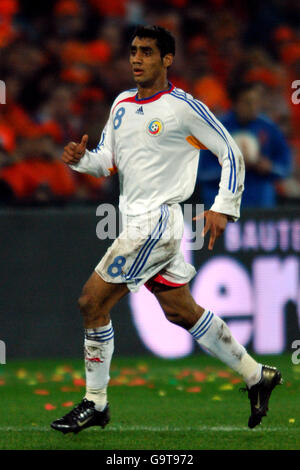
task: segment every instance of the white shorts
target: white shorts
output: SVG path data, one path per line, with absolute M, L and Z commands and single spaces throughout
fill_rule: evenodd
M 95 269 L 101 278 L 110 283 L 126 283 L 130 291 L 137 292 L 144 283 L 148 289 L 152 290 L 153 282 L 157 282 L 170 286 L 177 287 L 188 283 L 196 273 L 195 268 L 185 261 L 180 248 L 184 227 L 183 214 L 179 204 L 168 205 L 164 203 L 159 209 L 137 216 L 126 216 L 123 223 L 124 228 L 117 239 L 113 243 Z

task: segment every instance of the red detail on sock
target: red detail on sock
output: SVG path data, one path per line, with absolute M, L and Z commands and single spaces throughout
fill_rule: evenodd
M 92 358 L 86 357 L 86 361 L 87 360 L 91 362 L 98 362 L 102 363 L 105 362 L 100 359 L 101 358 L 94 357 L 96 358 Z

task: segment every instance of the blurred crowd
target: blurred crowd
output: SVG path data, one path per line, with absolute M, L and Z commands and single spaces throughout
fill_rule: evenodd
M 6 85 L 6 102 L 0 105 L 0 200 L 2 204 L 64 203 L 109 200 L 117 194 L 117 178 L 104 179 L 72 172 L 60 159 L 63 148 L 69 141 L 79 141 L 84 133 L 89 135 L 88 149 L 96 148 L 112 102 L 121 91 L 134 87 L 128 61 L 130 40 L 136 24 L 158 24 L 173 32 L 177 45 L 175 61 L 170 71 L 169 78 L 171 82 L 203 101 L 219 117 L 230 111 L 233 105 L 231 90 L 237 83 L 256 84 L 260 92 L 259 110 L 277 125 L 291 150 L 293 168 L 284 178 L 277 178 L 274 183 L 278 201 L 300 201 L 300 104 L 295 81 L 300 80 L 300 0 L 245 1 L 227 0 L 63 0 L 40 2 L 31 2 L 24 0 L 0 0 L 0 78 Z

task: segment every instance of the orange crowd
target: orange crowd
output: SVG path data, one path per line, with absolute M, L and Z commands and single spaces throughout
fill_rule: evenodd
M 277 190 L 284 200 L 294 201 L 300 198 L 300 97 L 300 73 L 299 2 L 293 0 L 261 2 L 257 1 L 245 2 L 221 0 L 194 1 L 190 0 L 82 0 L 62 0 L 35 3 L 18 0 L 0 0 L 0 79 L 5 85 L 5 102 L 0 104 L 0 200 L 4 203 L 47 203 L 103 200 L 114 194 L 116 180 L 97 179 L 91 176 L 72 172 L 60 159 L 63 148 L 69 141 L 79 141 L 84 132 L 89 135 L 88 148 L 96 148 L 112 102 L 118 93 L 133 86 L 128 61 L 130 39 L 136 24 L 159 24 L 172 31 L 176 39 L 176 59 L 170 71 L 170 81 L 189 92 L 208 105 L 218 117 L 231 108 L 229 88 L 238 81 L 258 82 L 264 88 L 262 111 L 278 124 L 288 141 L 293 153 L 293 175 L 278 184 Z

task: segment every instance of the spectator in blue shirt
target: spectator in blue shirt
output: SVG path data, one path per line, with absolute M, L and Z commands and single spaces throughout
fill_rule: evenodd
M 255 84 L 243 83 L 232 90 L 233 109 L 220 119 L 222 123 L 236 141 L 244 156 L 246 169 L 245 186 L 242 202 L 242 207 L 260 207 L 267 208 L 276 206 L 276 193 L 274 182 L 289 176 L 291 169 L 291 153 L 284 136 L 276 124 L 260 112 L 260 90 Z M 198 180 L 200 184 L 204 204 L 210 207 L 213 203 L 218 190 L 218 184 L 221 172 L 221 168 L 216 157 L 209 150 L 201 150 L 198 171 Z

